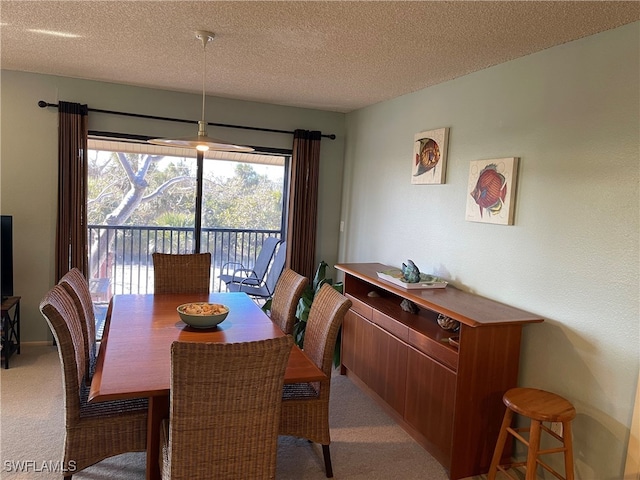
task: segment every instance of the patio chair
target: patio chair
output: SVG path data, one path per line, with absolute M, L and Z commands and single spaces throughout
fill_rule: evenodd
M 268 270 L 269 265 L 274 255 L 276 248 L 281 241 L 275 237 L 267 237 L 264 241 L 256 259 L 253 269 L 247 267 L 239 262 L 227 262 L 222 266 L 219 277 L 219 290 L 221 290 L 223 281 L 227 285 L 231 282 L 238 283 L 244 280 L 246 284 L 258 285 L 262 282 Z
M 244 292 L 255 299 L 267 300 L 272 297 L 277 283 L 284 268 L 286 260 L 286 242 L 281 242 L 275 255 L 269 267 L 264 279 L 257 283 L 251 278 L 246 278 L 238 282 L 231 282 L 226 285 L 229 292 Z
M 152 254 L 154 269 L 154 293 L 158 294 L 175 293 L 210 293 L 211 253 L 177 254 L 165 254 L 156 252 Z
M 55 285 L 42 299 L 39 308 L 50 327 L 56 341 L 61 362 L 64 392 L 65 418 L 65 429 L 63 459 L 63 466 L 67 469 L 64 479 L 71 479 L 72 475 L 106 458 L 128 452 L 145 451 L 146 443 L 148 408 L 148 399 L 141 399 L 88 403 L 89 390 L 84 381 L 86 371 L 83 332 L 80 318 L 74 300 L 62 285 Z
M 277 451 L 278 429 L 281 407 L 280 400 L 286 367 L 294 339 L 289 335 L 272 339 L 249 342 L 227 343 L 173 342 L 171 349 L 170 419 L 163 421 L 160 434 L 160 469 L 164 480 L 247 479 L 258 480 L 275 478 Z
M 61 278 L 58 284 L 63 286 L 73 300 L 80 316 L 84 343 L 84 348 L 87 355 L 85 359 L 86 365 L 85 381 L 90 384 L 94 373 L 97 354 L 96 329 L 96 319 L 89 284 L 83 274 L 79 269 L 74 267 Z
M 309 314 L 304 339 L 304 353 L 326 374 L 327 379 L 319 382 L 288 384 L 283 387 L 282 409 L 279 434 L 300 437 L 322 445 L 326 477 L 331 478 L 333 474 L 330 456 L 329 401 L 333 355 L 337 337 L 342 321 L 352 302 L 329 285 L 324 284 L 314 298 Z
M 294 323 L 296 319 L 295 315 L 298 303 L 303 293 L 308 282 L 305 277 L 286 267 L 282 273 L 277 283 L 273 294 L 270 312 L 270 319 L 286 334 L 292 334 Z

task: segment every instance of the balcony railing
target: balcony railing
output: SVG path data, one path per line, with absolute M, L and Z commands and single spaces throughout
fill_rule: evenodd
M 192 253 L 194 243 L 193 228 L 189 227 L 108 226 L 102 225 L 89 225 L 88 232 L 89 256 L 89 275 L 95 302 L 106 301 L 114 294 L 140 294 L 153 292 L 153 263 L 152 256 L 154 252 L 179 254 Z M 265 238 L 272 236 L 281 238 L 282 232 L 278 230 L 258 230 L 202 228 L 201 252 L 211 252 L 212 258 L 210 291 L 219 291 L 218 276 L 222 267 L 229 262 L 238 262 L 252 269 Z

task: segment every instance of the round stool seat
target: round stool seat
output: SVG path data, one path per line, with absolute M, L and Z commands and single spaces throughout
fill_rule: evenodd
M 538 421 L 551 422 L 565 422 L 573 420 L 576 415 L 576 411 L 573 405 L 567 400 L 556 394 L 542 390 L 531 388 L 514 388 L 509 390 L 504 394 L 503 399 L 504 404 L 510 409 L 517 413 Z

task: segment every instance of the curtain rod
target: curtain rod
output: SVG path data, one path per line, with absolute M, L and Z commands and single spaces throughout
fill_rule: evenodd
M 197 121 L 173 118 L 169 117 L 156 116 L 133 113 L 107 110 L 91 108 L 87 111 L 108 114 L 140 118 L 167 121 L 194 124 L 198 125 Z M 282 130 L 265 128 L 226 124 L 207 122 L 208 125 L 219 127 L 231 128 L 266 132 L 288 134 L 294 135 L 293 131 Z M 40 100 L 37 105 L 41 108 L 53 107 L 58 108 L 58 104 L 50 103 Z M 321 137 L 328 138 L 332 140 L 336 138 L 336 134 L 321 134 Z

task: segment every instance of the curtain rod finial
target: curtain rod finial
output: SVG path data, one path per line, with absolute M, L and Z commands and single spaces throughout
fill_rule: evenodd
M 41 108 L 46 108 L 48 106 L 47 102 L 46 102 L 42 100 L 41 99 L 38 103 L 38 106 Z

